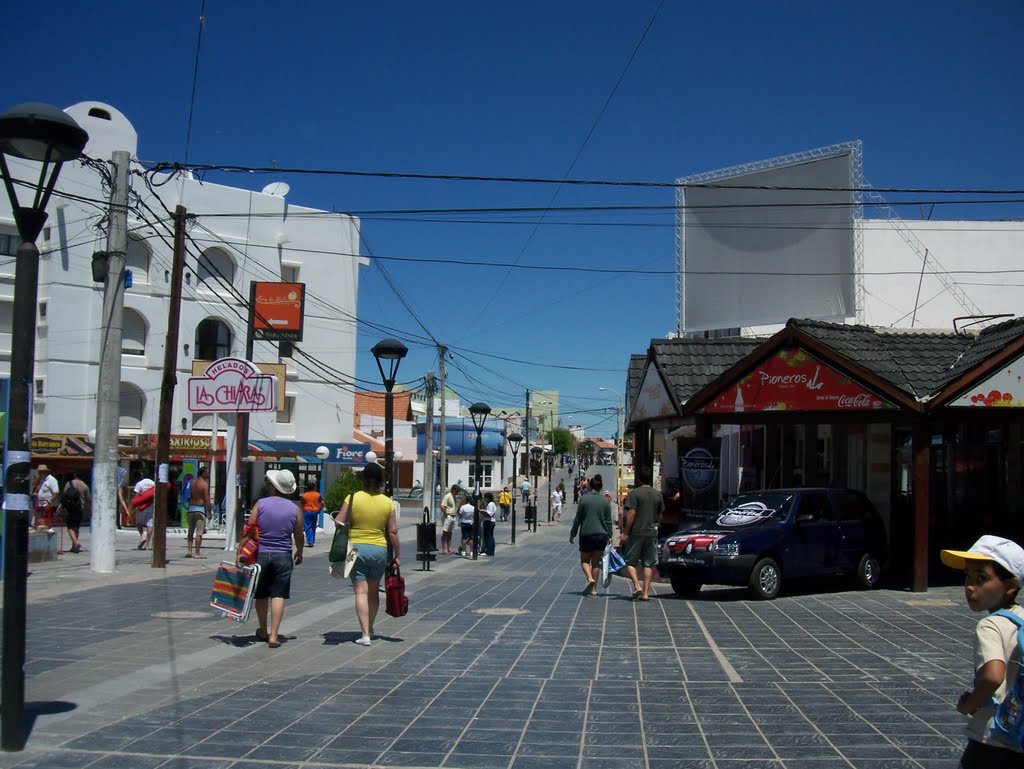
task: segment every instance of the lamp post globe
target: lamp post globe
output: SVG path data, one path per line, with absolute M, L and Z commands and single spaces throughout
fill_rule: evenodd
M 35 244 L 47 218 L 46 208 L 64 162 L 78 158 L 90 137 L 69 115 L 50 105 L 25 102 L 0 114 L 0 171 L 21 241 L 16 253 L 10 363 L 10 405 L 7 418 L 9 431 L 5 454 L 5 498 L 2 648 L 0 666 L 0 747 L 11 752 L 25 748 L 24 677 L 26 626 L 28 537 L 31 511 L 30 482 L 30 408 L 34 378 L 39 252 Z M 42 163 L 41 170 L 32 170 L 27 181 L 12 177 L 6 157 Z M 31 201 L 23 206 L 17 197 L 16 184 L 30 189 Z
M 379 341 L 371 350 L 376 362 L 386 391 L 385 402 L 385 492 L 388 497 L 393 496 L 393 426 L 394 422 L 393 409 L 393 391 L 400 362 L 406 356 L 408 349 L 401 341 L 391 338 Z
M 367 464 L 373 464 L 377 462 L 378 458 L 377 453 L 370 451 L 365 453 L 365 459 Z
M 330 451 L 327 446 L 320 445 L 315 451 L 315 455 L 322 461 L 327 459 L 330 455 Z
M 475 477 L 473 501 L 474 509 L 473 536 L 473 560 L 478 560 L 480 522 L 479 521 L 479 505 L 482 492 L 482 441 L 481 436 L 487 417 L 492 410 L 486 403 L 476 402 L 470 406 L 469 410 L 476 433 L 475 452 Z

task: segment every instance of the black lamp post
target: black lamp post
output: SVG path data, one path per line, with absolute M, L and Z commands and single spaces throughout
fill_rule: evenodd
M 546 449 L 545 454 L 547 459 L 548 489 L 548 523 L 552 522 L 552 497 L 553 493 L 552 482 L 552 471 L 555 452 L 553 449 Z
M 48 104 L 28 103 L 11 108 L 0 116 L 0 173 L 10 201 L 21 241 L 16 254 L 10 375 L 10 404 L 8 416 L 8 440 L 5 456 L 5 493 L 2 669 L 0 673 L 0 748 L 11 752 L 25 748 L 24 702 L 24 674 L 28 536 L 31 512 L 30 463 L 30 412 L 33 396 L 39 252 L 35 244 L 47 218 L 46 208 L 63 163 L 81 156 L 89 135 L 66 113 Z M 31 205 L 21 206 L 5 156 L 41 162 L 38 180 L 25 186 L 35 189 Z
M 511 544 L 515 546 L 516 528 L 517 519 L 516 516 L 516 503 L 517 489 L 516 484 L 517 478 L 518 462 L 517 458 L 519 450 L 523 441 L 523 435 L 517 432 L 513 432 L 507 436 L 507 441 L 513 454 L 513 460 L 512 467 L 513 471 L 512 478 L 511 513 Z
M 397 371 L 401 360 L 406 356 L 408 349 L 403 343 L 395 339 L 386 339 L 379 342 L 371 349 L 379 369 L 386 392 L 385 401 L 385 494 L 391 498 L 393 491 L 393 424 L 394 420 L 393 409 L 393 388 L 396 382 Z
M 534 478 L 534 503 L 536 499 L 539 481 L 538 477 L 540 469 L 541 459 L 544 449 L 538 445 L 534 445 L 530 450 L 532 457 L 532 466 Z M 533 504 L 534 511 L 533 516 L 533 531 L 537 532 L 538 518 L 537 504 Z
M 474 510 L 473 529 L 473 560 L 478 560 L 479 538 L 479 505 L 482 487 L 482 442 L 481 435 L 487 417 L 491 410 L 487 403 L 477 402 L 470 406 L 469 410 L 476 433 L 475 454 L 475 479 L 473 503 Z

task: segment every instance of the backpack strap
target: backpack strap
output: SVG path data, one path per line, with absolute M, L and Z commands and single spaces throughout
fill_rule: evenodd
M 1009 610 L 1002 609 L 994 612 L 989 616 L 998 616 L 1006 618 L 1010 620 L 1020 629 L 1024 629 L 1024 618 Z

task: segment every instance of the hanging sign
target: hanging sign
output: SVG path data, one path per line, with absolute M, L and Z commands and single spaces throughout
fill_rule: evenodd
M 190 377 L 188 384 L 188 409 L 197 413 L 213 413 L 264 412 L 276 410 L 276 380 L 274 376 L 264 375 L 250 362 L 241 358 L 221 358 L 212 363 L 202 377 Z
M 764 361 L 746 376 L 735 382 L 703 409 L 703 413 L 729 413 L 795 410 L 800 411 L 862 411 L 894 409 L 893 405 L 817 359 L 803 349 L 786 348 Z
M 257 340 L 299 342 L 303 339 L 304 283 L 264 282 L 253 282 L 252 289 L 253 306 L 252 313 L 252 322 L 253 338 Z

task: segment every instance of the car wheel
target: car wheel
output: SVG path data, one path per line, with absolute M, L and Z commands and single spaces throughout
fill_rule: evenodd
M 857 568 L 856 577 L 857 583 L 860 588 L 866 590 L 877 589 L 880 583 L 881 575 L 881 569 L 879 561 L 871 553 L 866 553 L 861 558 Z
M 754 597 L 760 600 L 772 600 L 778 595 L 781 585 L 781 571 L 776 561 L 771 558 L 763 558 L 756 563 L 751 573 L 749 587 Z
M 670 579 L 672 588 L 676 595 L 685 598 L 696 598 L 700 592 L 702 586 L 701 582 L 679 576 L 673 575 Z

